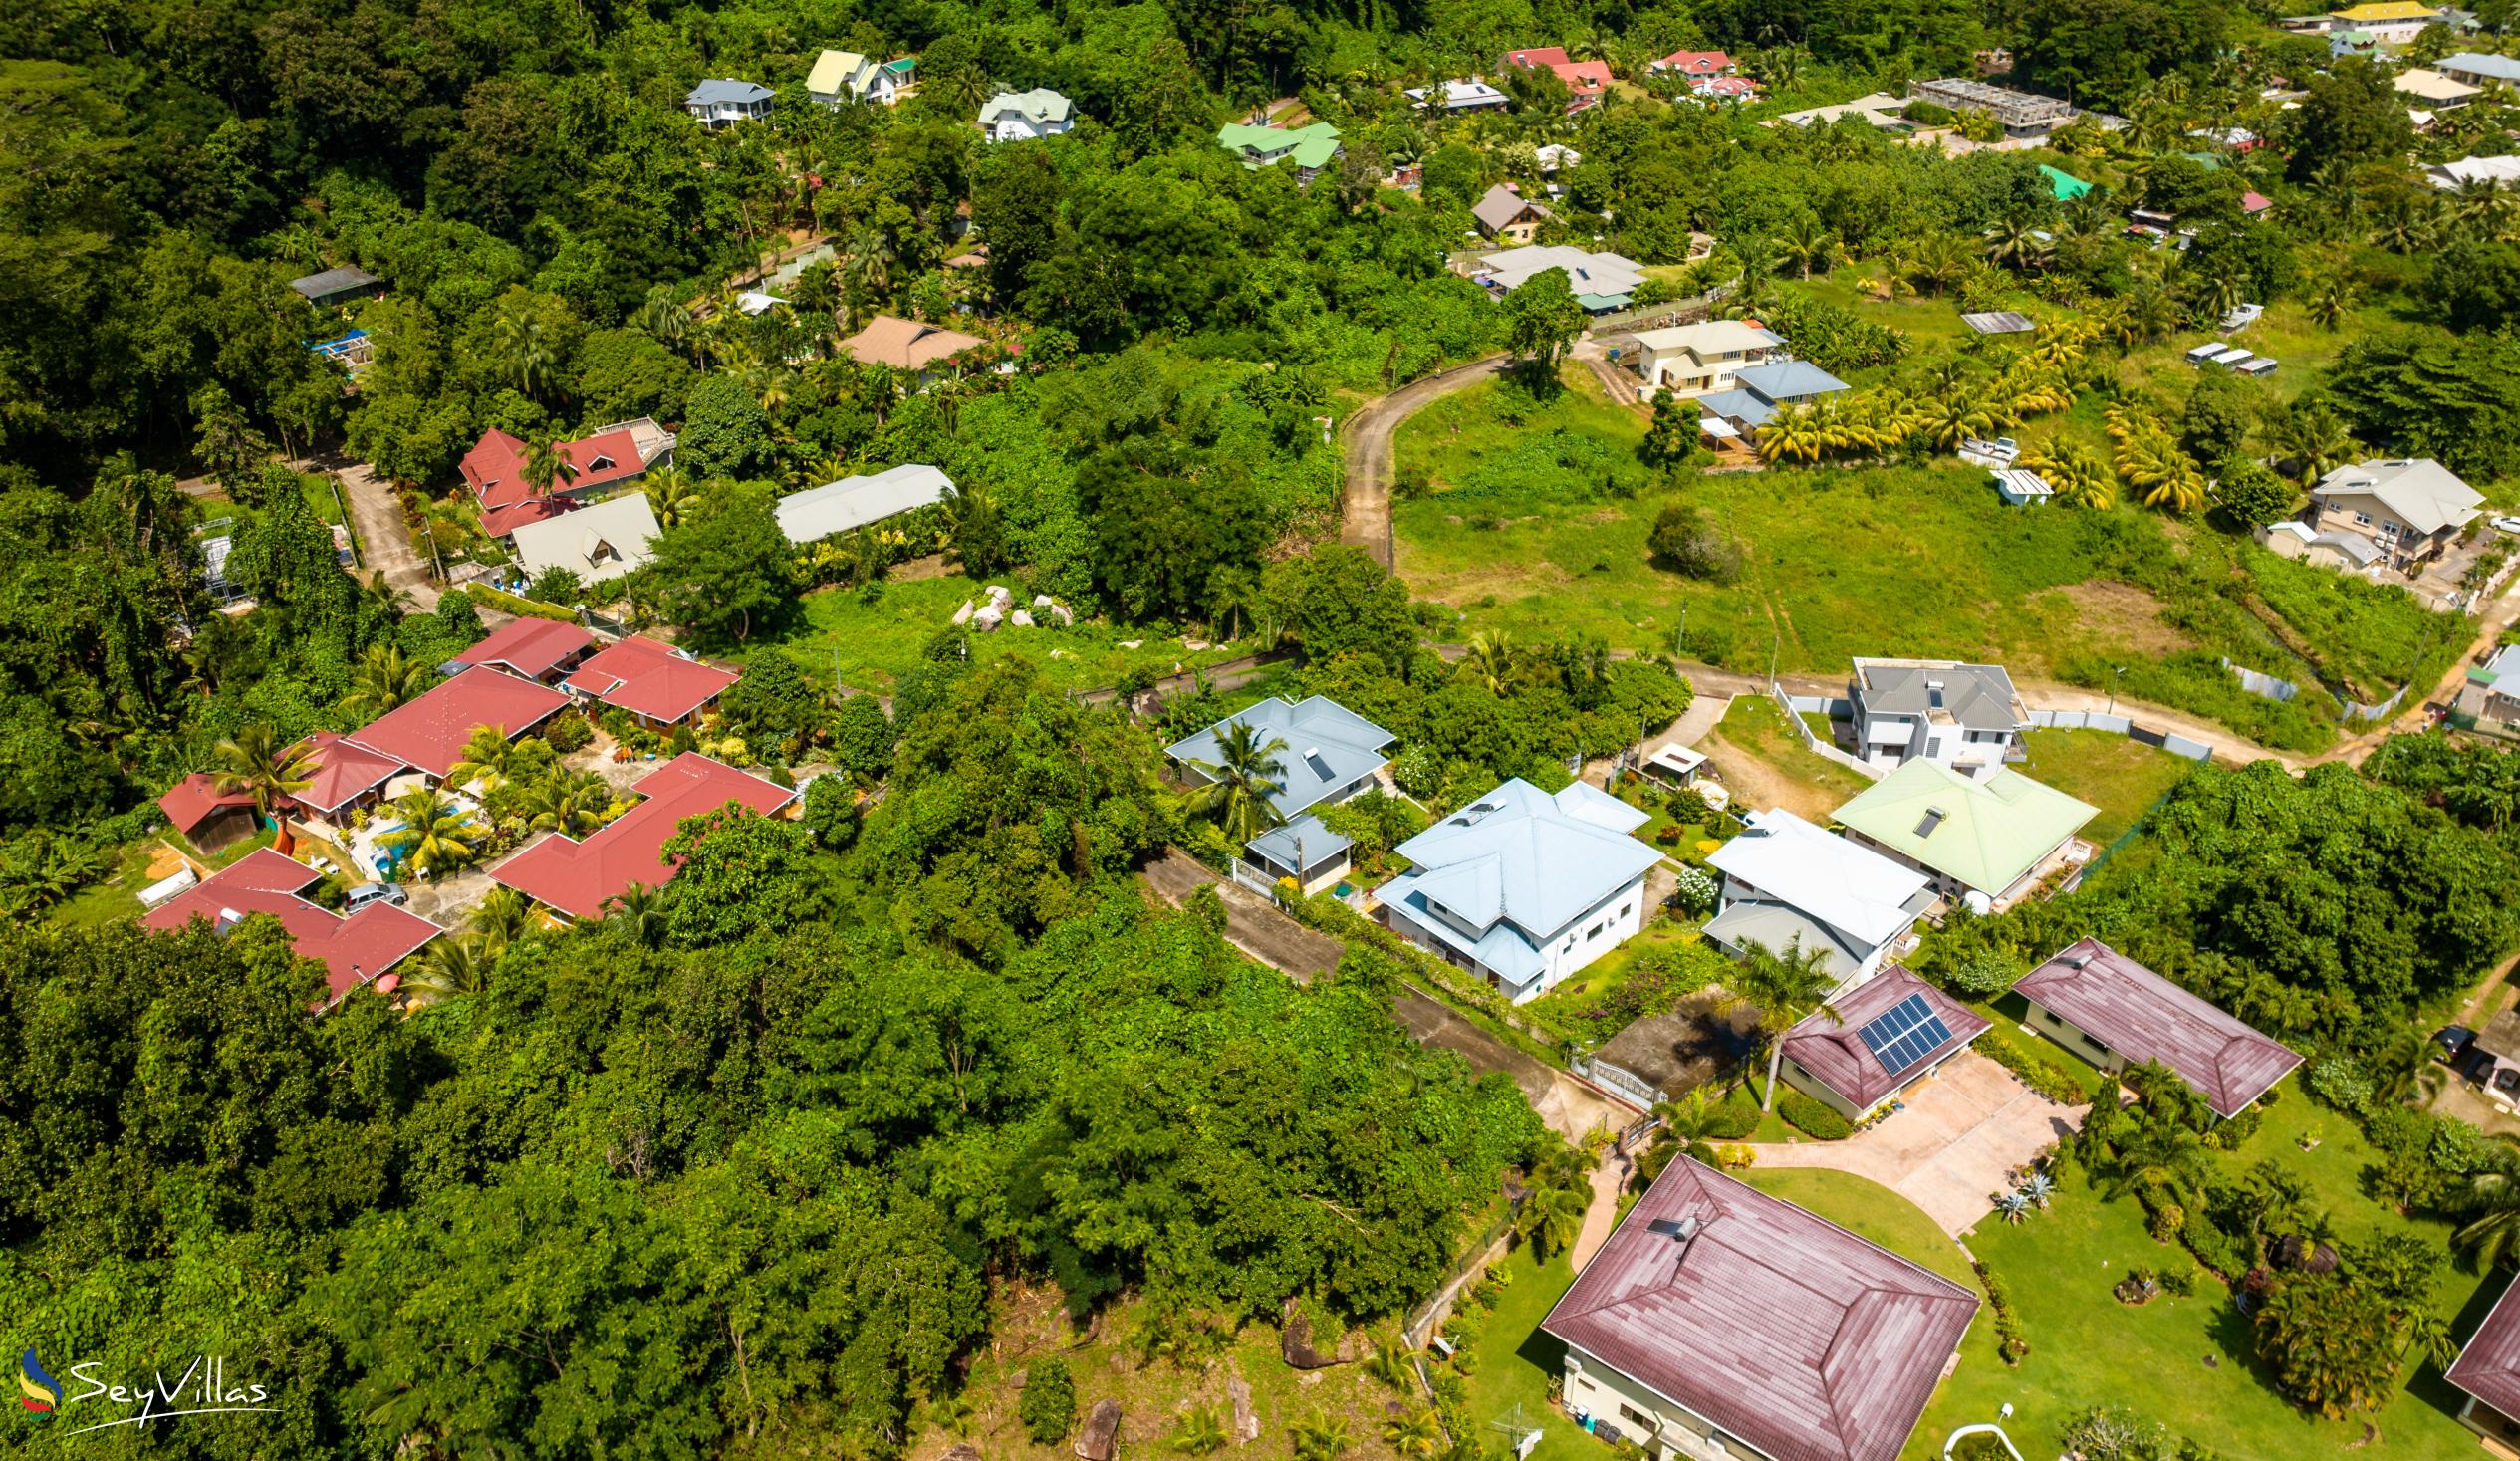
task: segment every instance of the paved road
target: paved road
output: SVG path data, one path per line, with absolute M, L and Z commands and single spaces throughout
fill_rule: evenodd
M 331 470 L 342 487 L 346 507 L 360 538 L 366 565 L 394 588 L 407 594 L 422 610 L 434 611 L 440 595 L 423 558 L 411 543 L 398 500 L 391 487 L 363 462 L 303 463 L 306 470 Z
M 1412 382 L 1371 402 L 1350 418 L 1346 429 L 1343 543 L 1364 547 L 1388 571 L 1394 562 L 1389 496 L 1393 470 L 1392 441 L 1397 425 L 1428 403 L 1492 378 L 1511 365 L 1511 358 L 1501 356 L 1464 365 Z
M 1165 854 L 1142 869 L 1141 880 L 1177 908 L 1201 885 L 1216 885 L 1227 916 L 1226 940 L 1251 957 L 1305 984 L 1335 967 L 1346 950 L 1339 940 L 1305 927 L 1249 889 L 1220 878 L 1178 849 L 1167 849 Z

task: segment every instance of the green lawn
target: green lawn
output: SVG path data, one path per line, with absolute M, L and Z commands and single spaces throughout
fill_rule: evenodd
M 959 576 L 883 583 L 872 604 L 854 590 L 836 589 L 807 595 L 803 625 L 779 643 L 816 675 L 837 674 L 846 686 L 885 693 L 917 664 L 928 640 L 951 626 L 952 616 L 964 602 L 980 599 L 987 585 Z M 1056 687 L 1071 690 L 1108 689 L 1134 668 L 1166 674 L 1232 659 L 1245 650 L 1229 646 L 1191 652 L 1177 639 L 1150 629 L 1124 629 L 1082 620 L 1074 626 L 1009 627 L 972 637 L 973 654 L 982 661 L 1019 653 L 1030 658 Z M 1139 641 L 1136 649 L 1123 647 L 1124 641 Z
M 2029 760 L 2015 769 L 2101 809 L 2081 835 L 2096 846 L 2106 847 L 2131 828 L 2162 795 L 2194 769 L 2196 763 L 2119 735 L 2090 730 L 2032 730 L 2027 736 Z
M 1593 1033 L 1581 1016 L 1611 998 L 1623 988 L 1640 958 L 1652 952 L 1699 941 L 1702 937 L 1693 919 L 1665 916 L 1645 925 L 1638 934 L 1519 1011 L 1527 1018 L 1563 1033 Z
M 151 881 L 146 872 L 160 849 L 161 839 L 152 835 L 108 852 L 114 870 L 47 911 L 44 919 L 55 926 L 79 929 L 97 929 L 136 919 L 144 912 L 137 895 Z M 273 832 L 267 828 L 204 860 L 216 871 L 273 843 Z
M 1545 1265 L 1535 1263 L 1528 1246 L 1517 1246 L 1502 1266 L 1512 1279 L 1493 1311 L 1480 1322 L 1479 1336 L 1468 1351 L 1477 1356 L 1465 1407 L 1484 1451 L 1493 1449 L 1486 1427 L 1517 1412 L 1545 1434 L 1529 1461 L 1606 1461 L 1611 1452 L 1548 1403 L 1550 1384 L 1563 1375 L 1564 1346 L 1537 1328 L 1575 1278 L 1563 1252 Z

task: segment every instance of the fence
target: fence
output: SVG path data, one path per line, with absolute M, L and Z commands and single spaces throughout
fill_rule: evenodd
M 1503 1246 L 1513 1230 L 1516 1216 L 1525 1197 L 1510 1198 L 1505 1212 L 1465 1249 L 1467 1256 L 1457 1264 L 1435 1293 L 1405 1319 L 1403 1340 L 1410 1349 L 1423 1349 L 1459 1292 L 1476 1275 L 1503 1256 Z
M 1605 1062 L 1590 1054 L 1574 1055 L 1568 1063 L 1571 1073 L 1633 1102 L 1648 1111 L 1665 1097 L 1648 1082 L 1622 1067 Z
M 1823 740 L 1801 716 L 1806 713 L 1826 714 L 1832 720 L 1852 717 L 1852 703 L 1846 699 L 1815 696 L 1789 696 L 1777 681 L 1769 679 L 1768 693 L 1783 712 L 1786 722 L 1813 753 L 1875 781 L 1881 780 L 1885 772 L 1838 748 L 1833 741 Z
M 2302 685 L 2231 663 L 2226 657 L 2220 663 L 2235 676 L 2244 691 L 2261 698 L 2290 703 L 2304 691 Z M 2349 720 L 2367 722 L 2384 719 L 2395 712 L 2412 686 L 2411 682 L 2378 704 L 2353 701 L 2321 688 L 2335 704 L 2341 716 Z
M 2077 710 L 2031 710 L 2029 714 L 2033 727 L 2060 729 L 2084 729 L 2122 735 L 2139 742 L 2199 762 L 2210 761 L 2211 746 L 2172 732 L 2139 726 L 2127 717 L 2108 713 Z

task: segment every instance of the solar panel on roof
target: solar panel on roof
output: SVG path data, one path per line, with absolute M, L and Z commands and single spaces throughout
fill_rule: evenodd
M 1889 1076 L 1896 1078 L 1952 1038 L 1952 1031 L 1921 994 L 1911 994 L 1859 1029 L 1858 1034 Z

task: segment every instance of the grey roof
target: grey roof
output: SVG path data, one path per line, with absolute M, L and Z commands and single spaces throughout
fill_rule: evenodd
M 1849 389 L 1848 384 L 1819 366 L 1803 361 L 1783 361 L 1752 366 L 1735 373 L 1739 384 L 1773 403 L 1797 401 Z
M 2376 543 L 2362 535 L 2341 530 L 2320 533 L 2310 540 L 2313 545 L 2329 547 L 2351 559 L 2359 566 L 2367 567 L 2384 556 Z
M 552 567 L 566 568 L 590 585 L 620 577 L 648 562 L 650 546 L 659 532 L 659 524 L 643 491 L 635 491 L 513 529 L 511 538 L 518 561 L 530 577 Z
M 2463 52 L 2441 58 L 2432 68 L 2437 71 L 2454 70 L 2483 76 L 2520 85 L 2520 61 L 2512 58 L 2469 52 Z
M 685 105 L 747 104 L 769 99 L 774 94 L 770 88 L 748 80 L 711 78 L 702 80 L 686 96 Z
M 1491 186 L 1472 209 L 1474 217 L 1491 232 L 1513 223 L 1527 208 L 1545 217 L 1550 215 L 1545 207 L 1524 197 L 1501 182 Z
M 292 280 L 290 288 L 311 300 L 353 289 L 369 287 L 380 282 L 377 277 L 354 265 L 342 265 Z
M 1929 660 L 1891 660 L 1857 658 L 1855 664 L 1855 695 L 1865 713 L 1924 716 L 1939 708 L 1965 729 L 1987 731 L 2025 729 L 2028 717 L 2008 672 L 2000 666 Z M 1935 705 L 1938 686 L 1940 705 Z
M 1643 283 L 1642 264 L 1614 253 L 1588 251 L 1564 245 L 1517 247 L 1480 256 L 1493 282 L 1510 292 L 1536 275 L 1552 269 L 1565 270 L 1573 293 L 1611 295 L 1631 293 Z
M 1277 866 L 1301 868 L 1317 865 L 1353 847 L 1351 840 L 1331 830 L 1315 816 L 1308 814 L 1290 820 L 1245 844 L 1247 849 Z
M 1021 93 L 1002 92 L 994 96 L 981 110 L 980 120 L 983 124 L 994 122 L 1002 114 L 1011 111 L 1038 124 L 1053 123 L 1067 120 L 1071 113 L 1071 101 L 1058 92 L 1038 88 Z
M 1772 402 L 1750 390 L 1735 388 L 1706 394 L 1695 399 L 1702 412 L 1753 427 L 1765 424 L 1774 416 L 1776 408 Z
M 2008 311 L 1962 313 L 1961 320 L 1975 332 L 1987 335 L 2031 332 L 2035 330 L 2035 322 L 2021 313 Z
M 1539 964 L 1539 945 L 1660 860 L 1658 852 L 1627 835 L 1649 816 L 1584 783 L 1574 783 L 1553 797 L 1517 777 L 1396 848 L 1415 866 L 1381 890 L 1383 900 L 1414 907 L 1438 906 L 1466 925 L 1483 930 L 1481 946 L 1506 933 L 1530 951 L 1532 968 Z M 1480 961 L 1502 970 L 1515 966 L 1480 953 Z M 1452 932 L 1438 923 L 1437 935 Z
M 1381 768 L 1388 759 L 1386 750 L 1396 737 L 1324 696 L 1313 696 L 1295 704 L 1279 698 L 1266 699 L 1166 748 L 1166 754 L 1179 763 L 1215 762 L 1219 754 L 1219 733 L 1227 725 L 1246 724 L 1262 735 L 1262 745 L 1273 739 L 1284 743 L 1278 754 L 1280 791 L 1269 799 L 1281 818 L 1292 819 L 1326 797 Z
M 951 481 L 938 469 L 930 465 L 907 464 L 867 475 L 849 478 L 783 497 L 775 504 L 774 513 L 784 535 L 794 544 L 807 544 L 942 501 L 954 491 Z
M 2434 459 L 2370 460 L 2335 468 L 2319 481 L 2319 490 L 2326 493 L 2370 493 L 2415 530 L 2427 534 L 2473 521 L 2484 498 Z
M 1744 899 L 1733 901 L 1702 927 L 1704 935 L 1727 948 L 1744 953 L 1752 943 L 1779 954 L 1792 947 L 1825 953 L 1824 970 L 1833 979 L 1842 981 L 1854 975 L 1873 950 L 1858 946 L 1843 934 L 1782 902 Z

